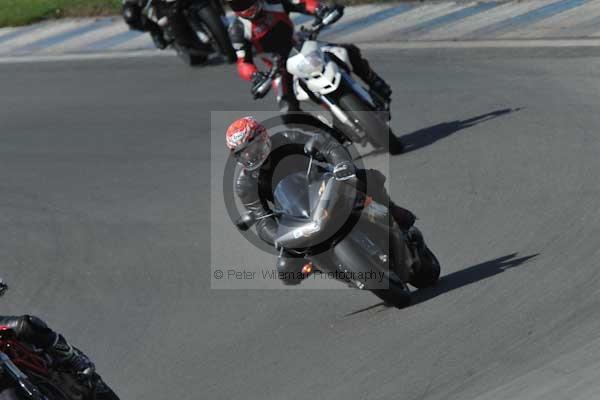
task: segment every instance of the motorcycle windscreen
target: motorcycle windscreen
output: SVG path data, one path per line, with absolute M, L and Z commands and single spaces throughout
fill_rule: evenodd
M 282 179 L 278 184 L 274 191 L 274 201 L 276 209 L 287 215 L 299 218 L 310 218 L 310 206 L 308 189 L 309 185 L 305 174 L 298 172 L 290 175 Z

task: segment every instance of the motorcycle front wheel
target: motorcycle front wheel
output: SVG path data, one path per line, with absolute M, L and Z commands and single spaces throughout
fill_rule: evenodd
M 426 246 L 421 257 L 421 264 L 419 269 L 409 283 L 413 286 L 419 289 L 435 285 L 439 279 L 441 270 L 439 261 L 433 252 Z
M 338 101 L 341 108 L 347 113 L 348 117 L 362 128 L 367 135 L 369 141 L 375 147 L 383 149 L 391 154 L 398 154 L 402 152 L 404 148 L 402 143 L 393 133 L 387 123 L 380 118 L 370 105 L 361 99 L 351 90 L 345 90 L 339 97 Z M 343 131 L 353 129 L 344 124 L 339 123 L 340 127 Z
M 398 308 L 403 308 L 409 306 L 411 302 L 411 297 L 410 293 L 406 287 L 400 283 L 389 279 L 389 287 L 386 289 L 371 289 L 371 292 L 386 303 L 394 306 Z
M 211 37 L 213 44 L 222 56 L 230 63 L 235 62 L 237 58 L 228 33 L 226 28 L 220 16 L 214 8 L 209 5 L 201 7 L 196 7 L 195 12 L 197 16 L 208 32 L 207 32 Z
M 194 54 L 187 48 L 176 44 L 172 44 L 175 50 L 180 59 L 184 61 L 187 65 L 192 66 L 202 65 L 207 62 L 208 56 L 201 54 Z

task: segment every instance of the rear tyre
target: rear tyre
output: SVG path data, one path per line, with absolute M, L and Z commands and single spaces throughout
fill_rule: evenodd
M 218 50 L 230 64 L 236 61 L 236 55 L 231 42 L 229 35 L 220 15 L 216 12 L 214 8 L 209 6 L 205 6 L 197 9 L 197 15 L 208 30 Z
M 410 293 L 406 287 L 400 283 L 395 281 L 389 280 L 389 289 L 374 289 L 370 291 L 386 303 L 394 306 L 398 308 L 403 308 L 409 306 L 411 303 L 411 297 Z
M 416 288 L 420 289 L 435 285 L 438 282 L 441 270 L 439 262 L 437 258 L 431 250 L 426 246 L 423 253 L 421 256 L 421 264 L 419 269 L 409 283 Z
M 391 154 L 400 154 L 404 149 L 402 142 L 393 133 L 387 123 L 377 116 L 376 112 L 353 92 L 348 90 L 339 97 L 339 105 L 347 113 L 348 117 L 363 128 L 367 135 L 368 139 L 372 145 L 378 148 L 382 148 Z M 345 131 L 352 129 L 344 125 L 341 129 Z

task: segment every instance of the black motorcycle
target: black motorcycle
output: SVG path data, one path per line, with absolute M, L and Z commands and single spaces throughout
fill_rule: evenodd
M 227 25 L 224 8 L 220 0 L 178 0 L 174 1 L 156 0 L 140 0 L 143 4 L 143 15 L 162 29 L 156 32 L 151 32 L 152 39 L 157 47 L 162 49 L 168 46 L 174 48 L 180 58 L 190 66 L 198 65 L 205 63 L 211 54 L 219 54 L 229 63 L 235 62 L 236 58 L 227 30 Z
M 356 189 L 355 185 L 334 178 L 329 165 L 311 159 L 307 173 L 301 172 L 292 174 L 282 179 L 274 190 L 275 216 L 279 223 L 277 245 L 289 252 L 305 258 L 321 273 L 357 288 L 369 290 L 387 303 L 399 307 L 410 305 L 410 292 L 407 283 L 419 289 L 433 285 L 439 280 L 440 265 L 435 255 L 426 245 L 420 232 L 414 226 L 408 234 L 402 232 L 391 217 L 387 207 L 374 201 Z M 251 213 L 245 213 L 236 224 L 240 230 L 247 230 L 257 221 Z

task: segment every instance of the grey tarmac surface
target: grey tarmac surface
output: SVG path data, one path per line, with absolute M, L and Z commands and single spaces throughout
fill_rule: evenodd
M 94 357 L 102 374 L 125 399 L 403 399 L 407 400 L 590 399 L 597 395 L 600 370 L 600 312 L 598 263 L 600 259 L 600 112 L 600 51 L 591 49 L 380 50 L 365 53 L 394 89 L 393 125 L 412 150 L 390 160 L 390 185 L 394 198 L 414 211 L 430 245 L 443 264 L 443 277 L 439 287 L 416 294 L 416 304 L 402 311 L 383 307 L 371 293 L 348 290 L 210 290 L 210 175 L 223 173 L 211 168 L 209 139 L 222 141 L 222 132 L 210 131 L 210 110 L 273 110 L 273 98 L 255 103 L 230 65 L 191 70 L 173 58 L 77 61 L 0 65 L 0 255 L 2 276 L 13 286 L 2 301 L 4 313 L 36 313 Z M 224 241 L 220 251 L 251 259 L 257 254 L 240 254 Z M 238 235 L 223 217 L 218 229 Z

